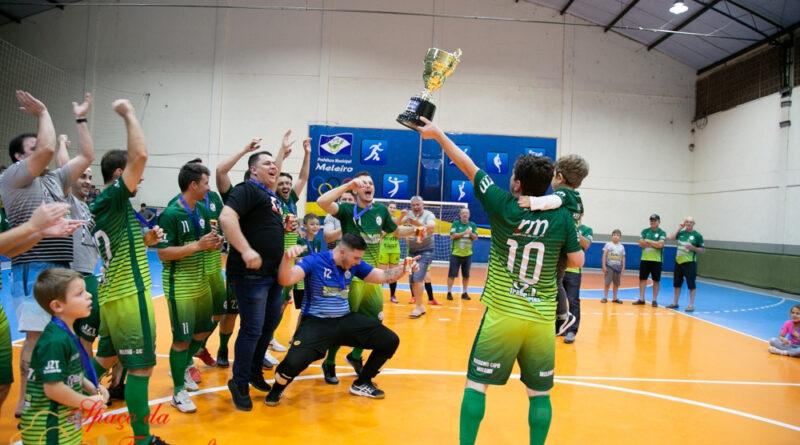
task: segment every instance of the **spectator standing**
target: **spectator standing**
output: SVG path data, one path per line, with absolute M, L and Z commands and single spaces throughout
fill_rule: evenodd
M 460 268 L 461 270 L 462 292 L 461 299 L 466 300 L 470 300 L 468 293 L 472 255 L 472 244 L 478 237 L 476 224 L 469 220 L 470 216 L 470 212 L 468 208 L 461 208 L 459 215 L 459 219 L 453 221 L 450 232 L 450 237 L 452 241 L 452 247 L 449 264 L 449 268 L 447 282 L 447 300 L 453 300 L 452 292 L 452 288 Z

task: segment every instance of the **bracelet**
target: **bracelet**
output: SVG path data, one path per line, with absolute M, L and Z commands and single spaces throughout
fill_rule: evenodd
M 87 123 L 87 118 L 77 118 L 76 121 L 76 123 L 80 124 L 81 123 Z

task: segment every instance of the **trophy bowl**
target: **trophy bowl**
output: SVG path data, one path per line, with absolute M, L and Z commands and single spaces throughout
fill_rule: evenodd
M 430 48 L 425 55 L 423 77 L 425 87 L 422 92 L 410 99 L 404 112 L 397 117 L 397 122 L 411 129 L 425 124 L 419 118 L 424 117 L 432 121 L 436 107 L 431 101 L 433 91 L 439 89 L 448 77 L 452 74 L 455 68 L 460 62 L 462 52 L 459 48 L 452 54 L 437 48 Z

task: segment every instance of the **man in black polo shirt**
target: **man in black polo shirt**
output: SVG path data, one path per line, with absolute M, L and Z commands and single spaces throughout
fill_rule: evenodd
M 234 349 L 236 359 L 233 366 L 233 377 L 228 383 L 236 409 L 248 411 L 252 409 L 248 383 L 261 391 L 267 392 L 271 388 L 264 380 L 262 373 L 262 360 L 273 332 L 279 322 L 282 302 L 281 289 L 277 282 L 277 272 L 283 253 L 284 228 L 280 202 L 274 191 L 279 172 L 270 152 L 263 151 L 251 155 L 248 161 L 250 179 L 236 186 L 230 193 L 219 219 L 223 230 L 232 248 L 227 261 L 227 278 L 238 304 L 241 323 Z

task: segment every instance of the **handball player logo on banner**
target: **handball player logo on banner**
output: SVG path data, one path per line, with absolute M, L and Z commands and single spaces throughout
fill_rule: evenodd
M 450 200 L 457 202 L 471 202 L 474 197 L 474 191 L 472 183 L 468 181 L 459 180 L 455 180 L 451 182 L 451 196 Z
M 329 135 L 321 135 L 318 148 L 318 156 L 352 156 L 353 133 L 343 133 L 343 134 Z
M 383 174 L 382 193 L 382 198 L 391 199 L 408 199 L 408 175 L 392 174 Z
M 401 124 L 412 129 L 416 126 L 425 125 L 419 118 L 423 116 L 431 121 L 437 107 L 430 101 L 433 92 L 442 86 L 445 81 L 453 72 L 459 63 L 462 52 L 459 48 L 452 54 L 436 48 L 430 48 L 425 55 L 423 77 L 425 88 L 420 94 L 411 98 L 405 111 L 398 116 L 396 120 Z

